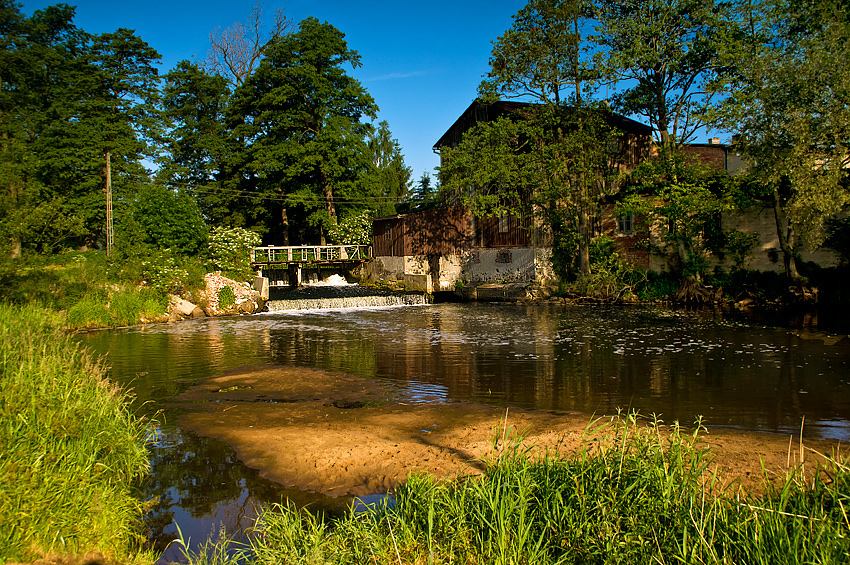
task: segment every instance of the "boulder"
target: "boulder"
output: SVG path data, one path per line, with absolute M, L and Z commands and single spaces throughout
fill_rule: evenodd
M 184 299 L 178 297 L 174 297 L 177 299 L 173 301 L 173 310 L 183 316 L 189 317 L 198 306 Z
M 246 314 L 260 311 L 264 303 L 259 293 L 252 288 L 249 284 L 235 281 L 223 276 L 219 273 L 210 273 L 205 276 L 206 287 L 204 292 L 206 305 L 205 309 L 206 315 L 213 316 L 238 313 Z M 219 292 L 226 286 L 230 287 L 233 291 L 236 300 L 235 304 L 226 309 L 220 307 L 218 300 Z
M 197 305 L 180 297 L 173 295 L 169 296 L 168 317 L 168 321 L 172 322 L 192 317 L 194 317 L 194 312 L 199 309 Z

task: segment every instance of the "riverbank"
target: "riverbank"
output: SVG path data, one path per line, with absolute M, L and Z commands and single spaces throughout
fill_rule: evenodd
M 0 456 L 0 559 L 4 562 L 29 561 L 47 556 L 80 555 L 96 551 L 101 561 L 147 561 L 152 556 L 140 554 L 144 505 L 138 492 L 139 481 L 148 471 L 148 455 L 145 446 L 151 432 L 149 424 L 133 416 L 127 408 L 127 394 L 108 381 L 103 365 L 71 342 L 58 315 L 36 307 L 18 308 L 0 304 Z

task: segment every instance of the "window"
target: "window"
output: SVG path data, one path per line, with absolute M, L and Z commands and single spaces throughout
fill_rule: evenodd
M 617 227 L 619 234 L 630 235 L 634 232 L 634 216 L 631 214 L 617 217 Z
M 503 214 L 499 216 L 498 223 L 498 227 L 499 233 L 508 233 L 508 219 L 507 215 Z

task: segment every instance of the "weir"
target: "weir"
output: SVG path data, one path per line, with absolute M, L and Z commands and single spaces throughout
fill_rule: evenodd
M 362 287 L 356 284 L 347 283 L 342 276 L 336 274 L 323 281 L 307 282 L 297 289 L 275 289 L 267 303 L 268 312 L 278 312 L 300 310 L 331 309 L 423 305 L 428 303 L 426 296 L 421 293 L 410 293 Z

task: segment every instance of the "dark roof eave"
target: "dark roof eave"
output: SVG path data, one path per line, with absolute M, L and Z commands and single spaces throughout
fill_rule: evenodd
M 621 130 L 627 132 L 639 134 L 652 135 L 653 131 L 652 127 L 627 117 L 611 112 L 608 116 L 609 123 Z M 439 139 L 432 148 L 435 152 L 439 152 L 440 148 L 450 145 L 450 137 L 454 130 L 461 125 L 461 123 L 466 115 L 472 112 L 476 105 L 482 104 L 477 98 L 468 106 Z M 534 105 L 533 103 L 500 100 L 489 104 L 495 106 L 507 111 L 511 111 Z

